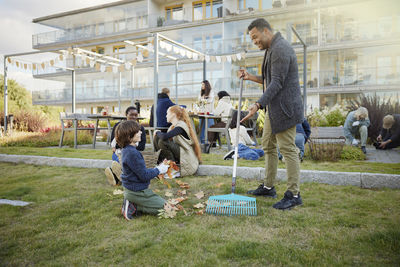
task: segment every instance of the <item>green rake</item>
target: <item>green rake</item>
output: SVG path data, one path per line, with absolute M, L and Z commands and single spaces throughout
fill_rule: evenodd
M 242 100 L 243 82 L 243 77 L 240 80 L 240 89 L 238 109 L 237 116 L 236 139 L 235 147 L 234 162 L 232 178 L 232 185 L 231 194 L 225 195 L 213 196 L 209 197 L 206 209 L 206 213 L 216 215 L 228 215 L 226 216 L 244 215 L 257 216 L 256 198 L 248 197 L 235 194 L 236 182 L 237 165 L 238 149 L 240 113 L 240 109 Z

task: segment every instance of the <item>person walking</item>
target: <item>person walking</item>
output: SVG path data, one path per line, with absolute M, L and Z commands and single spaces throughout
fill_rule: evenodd
M 257 189 L 248 191 L 248 194 L 275 198 L 277 197 L 274 185 L 276 179 L 278 163 L 277 144 L 279 145 L 281 152 L 286 159 L 287 183 L 287 189 L 282 199 L 273 205 L 273 208 L 282 210 L 291 208 L 302 204 L 302 199 L 300 195 L 299 183 L 300 177 L 300 161 L 296 151 L 295 139 L 296 135 L 296 124 L 300 123 L 304 120 L 303 111 L 303 104 L 301 96 L 298 74 L 298 68 L 296 55 L 294 50 L 287 41 L 283 38 L 279 32 L 274 33 L 272 28 L 266 20 L 261 18 L 253 21 L 248 27 L 250 37 L 255 45 L 261 50 L 265 50 L 264 58 L 262 68 L 262 76 L 255 76 L 242 69 L 238 71 L 239 78 L 263 84 L 263 95 L 253 104 L 249 106 L 249 114 L 241 120 L 244 121 L 251 117 L 260 109 L 265 108 L 266 112 L 262 138 L 262 145 L 266 156 L 265 163 L 265 183 L 261 184 Z

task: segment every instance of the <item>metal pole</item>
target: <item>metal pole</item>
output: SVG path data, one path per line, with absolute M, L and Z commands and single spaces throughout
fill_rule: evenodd
M 154 96 L 153 115 L 153 127 L 156 128 L 157 126 L 157 115 L 156 117 L 158 94 L 158 76 L 159 70 L 158 51 L 158 35 L 157 32 L 154 36 L 154 89 Z
M 72 113 L 75 113 L 76 101 L 76 96 L 75 79 L 75 70 L 72 70 Z
M 119 112 L 121 115 L 121 98 L 122 82 L 122 74 L 120 70 L 119 75 L 119 83 L 118 98 L 118 102 Z
M 8 57 L 4 56 L 4 130 L 5 136 L 7 133 L 7 125 L 8 107 L 8 96 L 7 79 L 7 66 L 6 62 L 7 58 Z
M 303 59 L 304 59 L 303 64 L 303 96 L 304 112 L 304 116 L 308 115 L 307 114 L 307 77 L 307 49 L 306 45 L 303 46 L 304 50 Z
M 206 62 L 204 58 L 203 63 L 203 80 L 206 80 Z
M 177 106 L 178 104 L 178 62 L 176 59 L 175 64 L 175 85 L 176 101 Z

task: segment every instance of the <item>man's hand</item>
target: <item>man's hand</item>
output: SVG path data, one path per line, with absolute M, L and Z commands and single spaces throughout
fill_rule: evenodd
M 161 131 L 159 130 L 155 130 L 153 134 L 153 137 L 155 137 L 158 131 L 159 132 Z
M 386 141 L 381 143 L 379 146 L 380 148 L 384 149 L 385 148 L 387 144 L 391 142 L 390 138 L 389 140 Z
M 248 115 L 243 118 L 240 122 L 241 123 L 245 121 L 251 117 L 257 112 L 259 108 L 257 104 L 253 104 L 250 106 L 249 107 L 248 111 L 249 111 Z
M 249 75 L 247 71 L 242 69 L 241 69 L 237 72 L 238 78 L 243 78 L 243 80 L 249 80 Z
M 380 142 L 382 141 L 382 136 L 380 135 L 377 137 L 377 141 Z
M 359 126 L 360 122 L 361 121 L 357 121 L 353 122 L 352 126 Z

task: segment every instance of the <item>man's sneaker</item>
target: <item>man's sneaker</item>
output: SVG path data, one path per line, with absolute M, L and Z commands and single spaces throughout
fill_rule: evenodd
M 235 150 L 232 150 L 228 152 L 228 153 L 224 155 L 223 159 L 225 160 L 232 159 L 235 153 Z
M 126 220 L 130 220 L 137 216 L 137 211 L 136 207 L 133 203 L 126 199 L 124 199 L 121 210 L 121 214 L 123 215 Z
M 361 149 L 364 154 L 366 154 L 367 153 L 366 148 L 365 146 L 361 146 Z
M 110 185 L 114 186 L 118 185 L 119 181 L 115 174 L 113 172 L 111 168 L 109 167 L 108 166 L 105 170 L 105 174 Z
M 293 193 L 290 191 L 286 191 L 283 198 L 278 202 L 273 205 L 273 208 L 283 210 L 287 209 L 291 209 L 293 207 L 298 205 L 302 205 L 302 199 L 299 192 L 297 197 L 294 197 Z
M 247 194 L 251 194 L 252 195 L 268 197 L 275 198 L 277 197 L 275 188 L 273 187 L 269 189 L 268 189 L 263 185 L 265 184 L 261 184 L 257 189 L 248 191 Z

